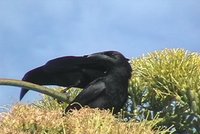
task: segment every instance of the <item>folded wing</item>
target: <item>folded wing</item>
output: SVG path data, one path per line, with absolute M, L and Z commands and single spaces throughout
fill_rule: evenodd
M 65 112 L 67 112 L 74 109 L 80 109 L 82 105 L 83 106 L 87 105 L 89 106 L 94 105 L 91 103 L 95 103 L 95 107 L 96 106 L 100 108 L 101 105 L 103 105 L 105 100 L 101 101 L 102 99 L 100 98 L 104 97 L 106 88 L 105 81 L 104 83 L 103 78 L 101 79 L 101 78 L 94 81 L 87 87 L 79 93 L 69 106 L 65 109 Z
M 95 55 L 89 56 L 87 55 L 82 57 L 68 56 L 59 58 L 51 60 L 44 65 L 34 69 L 30 71 L 25 74 L 22 80 L 25 81 L 30 82 L 41 85 L 55 85 L 69 87 L 74 87 L 83 88 L 89 84 L 89 83 L 98 78 L 106 75 L 107 72 L 113 64 L 109 61 L 110 60 L 105 58 L 105 55 L 103 58 L 100 56 L 93 56 Z M 21 90 L 20 97 L 20 101 L 28 91 L 28 89 L 22 88 Z

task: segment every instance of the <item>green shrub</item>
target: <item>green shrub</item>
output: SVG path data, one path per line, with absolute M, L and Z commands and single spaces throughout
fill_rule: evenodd
M 114 117 L 110 111 L 94 109 L 87 108 L 83 108 L 78 111 L 76 110 L 71 113 L 66 114 L 68 115 L 63 116 L 62 108 L 54 110 L 50 110 L 36 107 L 32 105 L 15 105 L 10 113 L 0 115 L 1 119 L 0 124 L 0 133 L 3 134 L 34 134 L 38 133 L 43 134 L 166 134 L 169 130 L 161 130 L 153 131 L 152 129 L 157 122 L 145 121 L 138 123 L 132 121 L 128 122 L 123 122 L 118 119 Z
M 152 53 L 149 54 L 140 58 L 134 59 L 131 62 L 133 70 L 132 77 L 130 84 L 129 92 L 131 96 L 132 101 L 134 118 L 142 120 L 144 118 L 146 118 L 147 113 L 151 113 L 150 119 L 156 115 L 164 119 L 159 125 L 170 127 L 168 126 L 174 125 L 174 128 L 178 134 L 178 132 L 182 133 L 184 132 L 191 133 L 200 132 L 200 74 L 200 55 L 197 53 L 191 53 L 182 49 L 165 49 L 165 50 Z

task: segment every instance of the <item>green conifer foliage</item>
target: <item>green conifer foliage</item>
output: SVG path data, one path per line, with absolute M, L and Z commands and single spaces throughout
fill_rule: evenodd
M 134 113 L 135 117 L 147 118 L 145 116 L 149 111 L 151 114 L 150 118 L 158 115 L 159 117 L 164 119 L 161 124 L 167 126 L 174 125 L 174 129 L 178 132 L 190 132 L 194 133 L 200 130 L 200 66 L 200 55 L 197 53 L 193 53 L 186 51 L 182 49 L 165 49 L 165 50 L 154 52 L 139 58 L 131 60 L 133 71 L 132 78 L 130 84 L 129 92 L 134 105 Z

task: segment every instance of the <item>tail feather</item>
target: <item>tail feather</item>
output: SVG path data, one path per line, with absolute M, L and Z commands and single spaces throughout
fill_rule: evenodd
M 23 78 L 22 81 L 25 81 L 30 82 L 36 84 L 43 85 L 47 85 L 49 83 L 49 79 L 48 74 L 46 74 L 42 68 L 43 67 L 39 67 L 37 68 L 32 70 L 26 73 Z M 20 94 L 20 99 L 21 101 L 24 96 L 28 91 L 28 89 L 22 88 Z

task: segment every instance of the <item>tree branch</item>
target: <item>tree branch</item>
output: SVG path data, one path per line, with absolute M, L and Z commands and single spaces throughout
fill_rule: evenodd
M 19 80 L 11 79 L 0 78 L 0 85 L 4 85 L 13 86 L 20 87 L 28 89 L 42 93 L 48 95 L 61 101 L 68 102 L 69 104 L 69 101 L 67 95 L 63 93 L 58 92 L 49 88 L 35 84 L 32 83 Z

